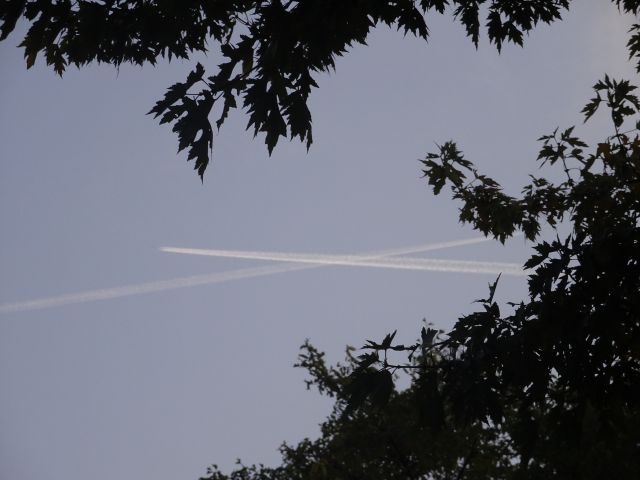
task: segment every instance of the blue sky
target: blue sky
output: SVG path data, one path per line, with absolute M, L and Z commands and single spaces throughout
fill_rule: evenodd
M 246 116 L 235 111 L 216 138 L 213 161 L 202 185 L 183 155 L 175 156 L 177 143 L 171 131 L 144 115 L 170 84 L 183 79 L 193 64 L 178 61 L 153 68 L 93 66 L 58 78 L 40 62 L 27 72 L 15 34 L 0 45 L 0 153 L 0 305 L 88 290 L 264 265 L 269 262 L 170 255 L 157 250 L 162 246 L 325 253 L 356 253 L 472 237 L 475 233 L 457 223 L 456 205 L 445 195 L 433 197 L 420 175 L 419 159 L 437 143 L 454 138 L 470 159 L 514 194 L 536 169 L 537 136 L 580 122 L 578 112 L 591 95 L 590 86 L 605 73 L 633 78 L 624 47 L 629 23 L 607 2 L 577 2 L 565 21 L 534 31 L 523 49 L 509 46 L 500 56 L 484 42 L 477 52 L 450 18 L 433 18 L 429 45 L 385 28 L 376 29 L 367 47 L 359 46 L 337 62 L 336 73 L 318 76 L 319 89 L 311 97 L 315 142 L 308 155 L 301 144 L 283 142 L 268 159 L 262 139 L 245 132 Z M 345 344 L 358 344 L 397 329 L 400 340 L 412 341 L 423 317 L 445 330 L 483 294 L 492 276 L 331 267 L 89 303 L 0 315 L 0 474 L 9 479 L 196 479 L 211 462 L 230 469 L 238 456 L 249 462 L 277 463 L 277 445 L 314 435 L 331 404 L 303 387 L 304 372 L 292 368 L 300 344 L 308 337 L 334 361 L 341 359 Z M 428 257 L 509 262 L 523 262 L 529 247 L 520 239 L 503 246 L 491 243 L 433 252 Z M 508 278 L 497 291 L 502 300 L 519 300 L 525 293 L 525 279 Z M 588 139 L 609 131 L 604 117 L 577 129 Z M 200 59 L 213 70 L 216 57 Z

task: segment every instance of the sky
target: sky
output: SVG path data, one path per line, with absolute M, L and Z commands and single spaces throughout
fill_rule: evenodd
M 507 46 L 500 55 L 484 41 L 477 51 L 450 17 L 428 19 L 432 35 L 428 44 L 383 27 L 376 29 L 367 46 L 357 46 L 337 62 L 336 72 L 317 76 L 319 87 L 310 98 L 315 141 L 308 154 L 301 144 L 282 142 L 269 158 L 262 140 L 245 131 L 246 114 L 235 111 L 215 138 L 214 157 L 202 184 L 184 155 L 176 155 L 177 141 L 172 132 L 145 114 L 169 85 L 185 78 L 193 62 L 162 63 L 155 68 L 92 66 L 57 76 L 40 61 L 27 72 L 15 32 L 0 47 L 0 476 L 14 480 L 137 479 L 197 479 L 212 462 L 230 470 L 238 457 L 249 463 L 278 464 L 278 445 L 315 436 L 332 403 L 304 387 L 305 372 L 293 368 L 300 345 L 308 338 L 334 362 L 342 359 L 346 344 L 357 346 L 397 329 L 399 342 L 412 342 L 424 319 L 446 330 L 482 296 L 495 275 L 339 266 L 303 269 L 78 303 L 31 310 L 2 308 L 19 302 L 186 277 L 220 275 L 240 269 L 272 269 L 274 261 L 182 255 L 160 251 L 160 247 L 264 251 L 338 255 L 368 253 L 479 236 L 457 222 L 457 205 L 445 194 L 434 198 L 421 175 L 419 159 L 445 141 L 454 138 L 470 160 L 515 195 L 531 174 L 541 174 L 535 161 L 538 136 L 578 123 L 577 132 L 589 140 L 610 132 L 602 114 L 584 126 L 578 113 L 591 96 L 591 86 L 605 74 L 634 78 L 624 47 L 631 18 L 622 18 L 609 3 L 592 0 L 576 3 L 563 22 L 537 28 L 522 48 Z M 486 242 L 412 255 L 438 259 L 523 263 L 531 247 L 518 237 L 504 245 Z M 526 277 L 504 277 L 497 292 L 500 301 L 519 301 L 526 293 Z M 199 58 L 212 72 L 217 62 L 214 54 Z

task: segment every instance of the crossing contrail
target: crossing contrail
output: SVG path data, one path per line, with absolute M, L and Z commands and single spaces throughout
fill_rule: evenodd
M 203 249 L 168 247 L 161 247 L 163 252 L 218 257 L 289 262 L 330 266 L 354 266 L 410 270 L 489 274 L 498 274 L 522 276 L 527 274 L 519 264 L 509 263 L 451 260 L 416 258 L 374 258 L 357 255 L 332 255 L 245 251 Z
M 328 265 L 324 264 L 296 263 L 291 262 L 283 264 L 198 275 L 117 287 L 99 289 L 31 300 L 19 302 L 0 304 L 0 314 L 4 314 L 43 309 L 102 300 L 114 299 L 123 297 L 224 282 L 322 267 Z M 428 244 L 385 250 L 359 255 L 359 259 L 373 259 L 436 250 L 485 242 L 492 239 L 479 236 L 478 238 Z
M 0 314 L 42 309 L 101 300 L 106 300 L 136 295 L 224 282 L 229 281 L 262 276 L 302 269 L 303 265 L 284 264 L 280 265 L 243 269 L 191 276 L 124 286 L 87 291 L 14 303 L 8 303 L 0 305 Z

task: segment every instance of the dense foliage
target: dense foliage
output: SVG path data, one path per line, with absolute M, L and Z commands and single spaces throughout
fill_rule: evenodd
M 591 148 L 569 128 L 541 137 L 540 162 L 550 168 L 560 168 L 564 178 L 557 182 L 535 176 L 518 197 L 507 196 L 496 181 L 480 173 L 451 140 L 423 159 L 424 175 L 436 194 L 447 187 L 461 204 L 460 220 L 502 241 L 520 231 L 535 244 L 535 253 L 524 266 L 531 269 L 527 301 L 502 307 L 493 300 L 498 278 L 476 312 L 461 317 L 448 334 L 424 327 L 415 345 L 398 345 L 391 333 L 379 342 L 369 341 L 359 356 L 350 349 L 347 365 L 327 367 L 322 354 L 309 344 L 304 345 L 299 364 L 312 374 L 308 384 L 335 398 L 334 410 L 322 426 L 321 438 L 282 448 L 283 464 L 275 468 L 241 466 L 227 476 L 212 466 L 208 480 L 309 479 L 393 479 L 640 478 L 640 142 L 637 119 L 640 103 L 631 82 L 605 77 L 594 85 L 595 95 L 583 110 L 585 121 L 605 108 L 610 113 L 612 130 Z M 212 76 L 199 63 L 184 82 L 173 85 L 151 111 L 163 123 L 170 123 L 202 176 L 209 160 L 213 131 L 209 118 L 217 104 L 219 129 L 230 109 L 242 104 L 255 133 L 264 133 L 269 152 L 284 135 L 311 143 L 311 117 L 307 104 L 316 73 L 334 68 L 334 59 L 355 43 L 364 43 L 372 27 L 382 22 L 427 39 L 426 15 L 451 12 L 465 27 L 473 42 L 478 43 L 482 22 L 489 38 L 499 49 L 506 40 L 521 44 L 524 35 L 539 22 L 555 22 L 570 2 L 546 0 L 340 1 L 327 0 L 253 1 L 239 0 L 27 1 L 5 0 L 0 11 L 0 39 L 5 39 L 22 16 L 31 24 L 22 44 L 29 67 L 40 53 L 61 74 L 68 65 L 81 66 L 93 61 L 114 64 L 156 62 L 160 56 L 188 58 L 193 52 L 205 51 L 210 40 L 217 42 L 224 60 Z M 640 65 L 640 25 L 633 25 L 628 46 L 630 57 Z M 640 0 L 615 0 L 621 10 L 638 15 Z M 394 384 L 398 375 L 409 375 L 410 387 L 399 390 Z M 544 225 L 557 232 L 550 242 L 538 238 Z M 392 364 L 390 352 L 403 360 Z
M 505 41 L 522 45 L 524 36 L 540 22 L 549 23 L 559 19 L 563 10 L 569 7 L 569 0 L 529 0 L 523 1 L 487 0 L 253 0 L 2 0 L 0 12 L 0 40 L 6 39 L 22 17 L 31 25 L 22 42 L 28 67 L 33 66 L 39 53 L 61 75 L 70 64 L 79 67 L 95 61 L 118 66 L 126 62 L 137 64 L 156 63 L 159 58 L 187 58 L 212 46 L 220 51 L 222 60 L 213 75 L 207 74 L 203 65 L 197 64 L 185 81 L 173 85 L 151 111 L 163 123 L 171 123 L 179 139 L 179 150 L 188 150 L 188 159 L 194 159 L 197 171 L 202 176 L 209 162 L 213 143 L 213 129 L 209 117 L 215 114 L 217 128 L 221 127 L 231 109 L 241 105 L 249 115 L 248 128 L 263 135 L 270 153 L 281 137 L 298 138 L 309 146 L 312 141 L 312 119 L 307 104 L 312 88 L 317 87 L 315 75 L 335 68 L 335 58 L 344 54 L 353 44 L 365 44 L 369 33 L 377 24 L 385 24 L 427 40 L 429 33 L 426 20 L 430 15 L 450 13 L 464 25 L 467 35 L 477 45 L 484 24 L 488 39 L 500 49 Z M 638 1 L 613 0 L 626 11 L 637 11 Z
M 595 84 L 596 96 L 583 110 L 588 119 L 604 102 L 612 113 L 613 134 L 591 149 L 573 134 L 574 127 L 542 137 L 539 159 L 543 164 L 560 165 L 566 178 L 557 185 L 538 177 L 523 189 L 522 198 L 507 197 L 496 182 L 478 173 L 451 141 L 424 159 L 425 175 L 437 193 L 447 184 L 462 203 L 460 219 L 487 233 L 504 239 L 519 229 L 533 241 L 543 220 L 554 228 L 564 218 L 571 226 L 571 232 L 550 242 L 540 241 L 525 266 L 534 270 L 529 279 L 529 300 L 512 305 L 507 315 L 493 299 L 499 280 L 490 286 L 488 298 L 479 300 L 480 310 L 460 318 L 448 334 L 423 327 L 419 341 L 412 345 L 394 344 L 395 331 L 379 342 L 368 341 L 358 358 L 350 349 L 348 365 L 327 368 L 321 353 L 308 343 L 303 348 L 300 364 L 312 374 L 308 383 L 336 399 L 333 412 L 323 424 L 321 438 L 282 448 L 283 464 L 276 468 L 242 467 L 228 477 L 213 467 L 206 480 L 335 479 L 518 479 L 599 479 L 604 478 L 635 479 L 640 477 L 640 145 L 637 125 L 625 134 L 620 131 L 626 117 L 638 114 L 640 103 L 630 82 L 605 79 Z M 396 392 L 393 379 L 403 372 L 411 377 L 410 387 Z M 405 362 L 391 363 L 392 352 L 407 354 Z

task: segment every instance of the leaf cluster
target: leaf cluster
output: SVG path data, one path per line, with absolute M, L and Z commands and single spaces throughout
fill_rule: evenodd
M 222 473 L 214 464 L 202 480 L 318 480 L 378 478 L 404 480 L 431 478 L 437 479 L 458 478 L 459 474 L 471 479 L 502 478 L 509 468 L 507 460 L 509 447 L 496 429 L 490 426 L 467 426 L 459 425 L 445 428 L 432 424 L 433 416 L 431 408 L 425 408 L 424 395 L 436 386 L 429 378 L 416 378 L 411 387 L 401 392 L 393 390 L 383 405 L 375 402 L 376 391 L 356 410 L 348 411 L 347 398 L 338 394 L 332 412 L 321 426 L 321 435 L 317 440 L 304 439 L 296 445 L 281 445 L 282 464 L 276 467 L 238 465 L 237 469 L 229 474 Z M 307 342 L 301 349 L 299 366 L 306 368 L 311 376 L 310 383 L 321 385 L 350 385 L 358 368 L 358 360 L 348 351 L 346 364 L 330 367 L 326 365 L 323 354 Z M 372 372 L 361 371 L 366 377 Z
M 522 45 L 524 36 L 540 22 L 549 23 L 559 19 L 569 5 L 569 0 L 530 0 L 517 2 L 500 0 L 356 0 L 347 2 L 334 0 L 187 0 L 179 2 L 166 0 L 5 0 L 0 11 L 0 40 L 5 40 L 22 17 L 31 25 L 21 44 L 28 67 L 33 66 L 39 53 L 43 53 L 47 64 L 61 75 L 70 64 L 80 67 L 91 62 L 101 62 L 119 66 L 123 63 L 154 64 L 161 58 L 188 58 L 195 52 L 206 52 L 212 42 L 219 47 L 222 58 L 216 73 L 207 77 L 202 90 L 190 91 L 190 80 L 173 85 L 151 111 L 164 123 L 170 122 L 178 136 L 179 150 L 188 149 L 188 159 L 196 159 L 195 168 L 202 177 L 211 157 L 212 127 L 203 125 L 216 102 L 220 102 L 221 113 L 215 125 L 220 128 L 231 109 L 241 106 L 248 114 L 248 129 L 263 136 L 270 154 L 281 138 L 297 138 L 309 147 L 313 141 L 311 116 L 308 101 L 318 73 L 335 69 L 335 60 L 357 44 L 365 44 L 372 29 L 381 23 L 426 40 L 429 35 L 427 17 L 433 13 L 449 13 L 461 23 L 474 44 L 478 45 L 483 21 L 488 39 L 500 50 L 505 42 Z M 625 2 L 622 7 L 627 10 L 633 8 Z
M 392 371 L 409 370 L 416 380 L 431 386 L 421 394 L 422 405 L 430 405 L 433 426 L 489 425 L 498 429 L 509 446 L 513 468 L 521 478 L 636 478 L 640 473 L 639 403 L 640 393 L 640 185 L 640 137 L 636 131 L 621 133 L 618 128 L 640 110 L 631 83 L 604 78 L 593 89 L 607 101 L 593 101 L 582 111 L 588 120 L 602 104 L 608 106 L 615 133 L 596 146 L 589 154 L 587 144 L 574 135 L 573 127 L 541 137 L 542 145 L 538 159 L 545 166 L 561 165 L 566 178 L 558 184 L 535 178 L 518 199 L 503 194 L 497 182 L 480 175 L 452 141 L 446 143 L 423 160 L 425 175 L 437 194 L 447 184 L 455 197 L 463 202 L 459 219 L 503 241 L 520 229 L 530 239 L 536 241 L 542 220 L 553 227 L 564 217 L 572 226 L 571 233 L 562 239 L 557 231 L 554 241 L 539 240 L 524 267 L 530 269 L 528 301 L 511 305 L 512 313 L 504 315 L 494 298 L 498 280 L 492 284 L 478 311 L 460 318 L 444 340 L 432 344 L 423 329 L 421 348 L 429 354 L 414 359 L 414 346 L 393 345 L 388 335 L 382 343 L 370 342 L 369 347 L 381 360 L 367 367 Z M 408 351 L 408 363 L 390 366 L 386 364 L 386 351 L 398 349 Z M 352 396 L 354 411 L 366 401 Z
M 20 18 L 27 20 L 30 26 L 20 46 L 23 47 L 28 68 L 32 66 L 40 52 L 44 53 L 47 65 L 51 65 L 60 76 L 69 65 L 80 67 L 92 62 L 108 63 L 117 67 L 123 63 L 143 64 L 148 63 L 155 64 L 159 58 L 188 58 L 194 52 L 206 50 L 208 38 L 220 42 L 225 40 L 234 27 L 237 14 L 248 10 L 254 2 L 246 0 L 223 0 L 207 1 L 187 0 L 179 2 L 164 0 L 104 0 L 100 1 L 82 0 L 4 0 L 0 12 L 0 40 L 4 40 L 12 32 Z

